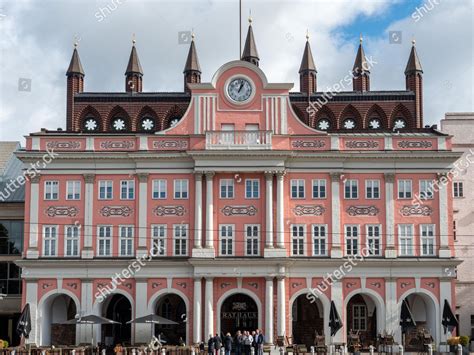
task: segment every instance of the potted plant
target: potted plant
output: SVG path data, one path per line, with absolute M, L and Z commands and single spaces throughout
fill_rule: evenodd
M 458 353 L 457 352 L 457 345 L 461 344 L 460 343 L 460 337 L 452 337 L 447 339 L 447 342 L 450 347 L 450 352 Z
M 463 354 L 469 354 L 469 346 L 470 340 L 469 336 L 460 336 L 460 343 L 463 347 Z

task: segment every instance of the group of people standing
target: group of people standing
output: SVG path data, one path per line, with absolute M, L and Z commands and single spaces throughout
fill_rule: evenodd
M 217 334 L 214 336 L 210 334 L 208 341 L 208 355 L 219 355 L 219 351 L 224 347 L 225 355 L 230 355 L 234 347 L 235 351 L 235 355 L 251 355 L 251 350 L 253 347 L 255 355 L 263 355 L 263 347 L 265 340 L 264 336 L 260 329 L 251 332 L 247 331 L 237 331 L 236 335 L 233 338 L 230 333 L 226 334 L 223 339 Z M 201 351 L 204 351 L 204 342 L 201 345 Z

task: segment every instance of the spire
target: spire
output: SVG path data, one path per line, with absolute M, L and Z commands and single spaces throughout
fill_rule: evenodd
M 362 43 L 363 41 L 362 35 L 361 34 L 359 40 L 360 42 L 353 68 L 353 74 L 355 75 L 359 75 L 365 73 L 370 73 L 369 66 L 368 62 L 367 62 L 365 54 Z
M 317 71 L 314 62 L 309 41 L 309 35 L 307 31 L 306 38 L 306 42 L 302 60 L 299 71 L 300 77 L 300 92 L 310 95 L 316 92 L 317 86 L 317 81 L 316 77 Z
M 188 53 L 188 54 L 185 66 L 183 73 L 193 72 L 192 71 L 201 73 L 201 70 L 194 41 L 195 37 L 194 33 L 192 33 L 192 39 Z
M 414 39 L 412 41 L 412 46 L 408 62 L 405 71 L 405 75 L 411 74 L 416 72 L 423 73 L 423 72 L 419 58 L 416 50 L 415 43 L 416 43 Z
M 132 41 L 132 49 L 130 55 L 129 60 L 125 74 L 126 75 L 132 74 L 136 74 L 143 75 L 143 71 L 140 63 L 135 45 L 136 41 L 134 38 Z
M 74 49 L 72 57 L 66 75 L 69 76 L 73 74 L 78 74 L 84 76 L 84 71 L 80 60 L 79 55 L 77 50 L 78 44 L 76 41 L 74 44 Z
M 312 71 L 317 72 L 312 53 L 309 41 L 309 34 L 307 34 L 306 37 L 307 40 L 306 43 L 299 71 L 300 74 L 305 71 Z
M 252 19 L 253 18 L 249 17 L 249 26 L 245 44 L 241 59 L 241 60 L 246 61 L 247 61 L 256 65 L 257 67 L 259 64 L 259 57 L 256 45 L 252 28 Z

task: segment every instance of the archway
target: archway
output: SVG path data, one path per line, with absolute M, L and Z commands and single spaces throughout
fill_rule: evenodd
M 155 310 L 155 314 L 178 323 L 177 325 L 161 325 L 157 324 L 155 327 L 155 336 L 162 335 L 167 342 L 166 345 L 178 345 L 181 337 L 186 344 L 187 338 L 186 340 L 187 331 L 186 333 L 187 314 L 186 303 L 178 294 L 166 294 L 159 299 L 156 303 Z
M 234 336 L 238 330 L 243 331 L 245 330 L 252 331 L 259 328 L 259 311 L 257 303 L 248 295 L 241 293 L 236 293 L 225 298 L 220 308 L 220 328 L 221 334 L 225 334 L 229 333 Z
M 40 307 L 41 324 L 40 333 L 40 344 L 43 346 L 47 346 L 52 344 L 57 345 L 74 345 L 76 342 L 76 325 L 72 324 L 63 324 L 70 319 L 74 319 L 77 313 L 77 306 L 75 301 L 69 296 L 65 294 L 58 293 L 47 297 Z
M 294 344 L 305 344 L 308 349 L 315 344 L 314 343 L 315 335 L 324 335 L 324 313 L 323 306 L 320 300 L 316 300 L 315 302 L 311 302 L 306 296 L 306 294 L 302 294 L 295 299 L 292 306 L 292 338 Z
M 357 333 L 359 337 L 362 349 L 368 349 L 370 345 L 376 346 L 379 324 L 378 325 L 379 314 L 381 311 L 372 297 L 359 293 L 352 296 L 347 303 L 346 310 L 346 321 L 347 337 L 349 340 L 349 333 Z
M 108 347 L 112 347 L 119 343 L 128 345 L 131 344 L 132 339 L 131 334 L 131 324 L 126 323 L 132 319 L 132 306 L 128 298 L 120 294 L 114 294 L 105 301 L 102 310 L 102 316 L 120 323 L 121 324 L 111 324 L 103 325 L 101 329 L 102 329 L 101 339 L 102 343 Z

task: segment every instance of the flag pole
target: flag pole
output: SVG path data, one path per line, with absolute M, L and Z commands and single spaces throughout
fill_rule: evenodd
M 241 26 L 242 22 L 241 19 L 242 5 L 241 0 L 239 0 L 239 53 L 238 58 L 240 61 L 242 50 L 241 46 L 242 44 L 242 30 Z

